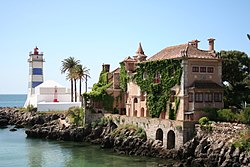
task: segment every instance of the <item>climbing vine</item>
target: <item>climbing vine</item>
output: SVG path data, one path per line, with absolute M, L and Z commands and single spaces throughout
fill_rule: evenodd
M 127 84 L 129 77 L 125 69 L 125 66 L 123 62 L 121 62 L 120 65 L 120 87 L 124 93 L 125 91 L 126 93 L 127 88 Z
M 154 61 L 142 63 L 139 63 L 134 78 L 133 78 L 140 87 L 143 92 L 144 90 L 147 94 L 147 107 L 151 116 L 154 117 L 159 117 L 160 113 L 166 110 L 167 101 L 169 100 L 170 96 L 170 89 L 177 84 L 180 85 L 181 75 L 182 75 L 181 60 L 168 59 L 166 60 L 158 61 Z M 176 111 L 173 110 L 173 116 L 171 116 L 174 120 L 176 112 Z M 175 102 L 179 103 L 178 101 Z M 158 78 L 155 77 L 157 76 Z
M 88 99 L 92 100 L 96 102 L 101 102 L 103 106 L 104 110 L 108 111 L 112 111 L 113 109 L 113 104 L 114 100 L 113 96 L 108 94 L 106 91 L 106 89 L 110 87 L 112 85 L 111 81 L 109 84 L 108 79 L 108 72 L 106 72 L 102 71 L 99 77 L 99 79 L 98 83 L 94 84 L 91 92 L 87 93 L 84 93 L 84 96 L 85 100 L 89 100 Z

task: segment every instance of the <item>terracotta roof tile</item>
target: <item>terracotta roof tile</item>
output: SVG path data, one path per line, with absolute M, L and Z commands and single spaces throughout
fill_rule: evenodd
M 203 89 L 223 89 L 223 87 L 216 83 L 209 81 L 204 82 L 206 81 L 195 81 L 191 86 L 190 88 Z
M 189 44 L 183 44 L 174 46 L 167 47 L 165 48 L 148 59 L 147 61 L 153 61 L 169 59 L 173 59 L 180 58 L 184 56 L 186 56 L 189 58 L 199 58 L 214 59 L 218 59 L 214 51 L 209 51 L 201 50 Z
M 120 68 L 119 67 L 117 68 L 111 72 L 112 74 L 115 73 L 120 73 Z
M 133 59 L 129 56 L 122 61 L 124 62 L 135 62 L 137 61 Z

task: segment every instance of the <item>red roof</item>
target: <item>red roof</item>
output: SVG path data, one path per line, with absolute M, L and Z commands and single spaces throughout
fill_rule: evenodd
M 174 59 L 184 57 L 190 58 L 211 59 L 218 59 L 215 52 L 213 51 L 209 51 L 201 50 L 189 44 L 182 44 L 180 45 L 172 46 L 165 48 L 148 59 L 147 61 L 153 61 L 169 59 Z
M 136 62 L 136 60 L 132 59 L 130 56 L 126 58 L 122 61 L 125 62 Z

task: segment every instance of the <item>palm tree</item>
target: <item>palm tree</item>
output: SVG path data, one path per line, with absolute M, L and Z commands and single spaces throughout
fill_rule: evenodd
M 87 92 L 87 84 L 88 78 L 91 78 L 89 74 L 89 71 L 87 74 L 86 72 L 84 76 L 85 82 L 85 92 Z
M 79 93 L 81 97 L 82 93 L 82 80 L 83 80 L 85 79 L 86 81 L 86 76 L 90 77 L 89 76 L 89 69 L 88 69 L 80 64 L 76 66 L 75 67 L 74 71 L 76 79 L 79 80 Z
M 74 89 L 73 82 L 73 76 L 74 78 L 73 74 L 72 76 L 74 67 L 80 63 L 80 61 L 75 59 L 74 57 L 70 57 L 68 58 L 67 58 L 62 61 L 61 72 L 62 73 L 67 73 L 65 72 L 69 73 L 67 75 L 67 79 L 69 79 L 71 83 L 71 102 L 73 102 L 73 87 Z

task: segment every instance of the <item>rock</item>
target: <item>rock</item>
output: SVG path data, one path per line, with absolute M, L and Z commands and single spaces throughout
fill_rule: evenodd
M 8 131 L 13 131 L 11 132 L 16 131 L 18 130 L 16 128 L 12 128 Z
M 24 128 L 24 125 L 19 124 L 15 125 L 14 129 L 15 128 L 19 129 L 20 128 Z
M 5 126 L 7 126 L 9 121 L 7 121 L 9 120 L 5 118 L 1 118 L 0 121 L 0 127 Z

